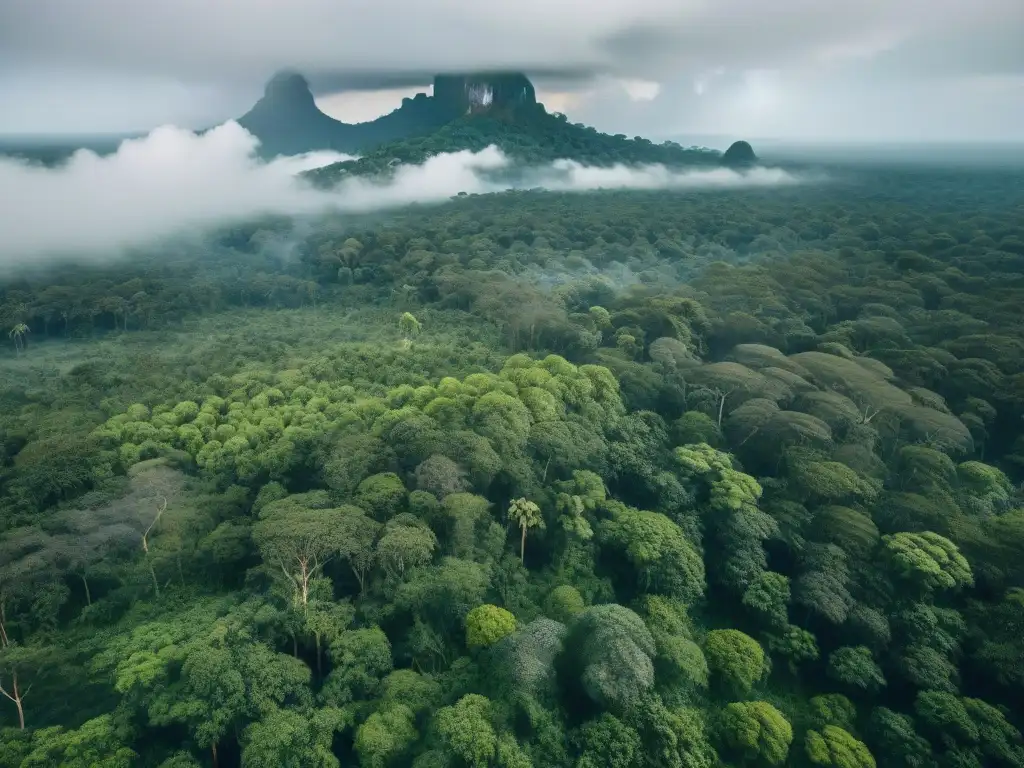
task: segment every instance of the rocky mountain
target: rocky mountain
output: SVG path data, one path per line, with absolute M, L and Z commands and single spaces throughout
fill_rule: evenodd
M 345 152 L 361 152 L 384 143 L 426 135 L 455 120 L 468 115 L 493 115 L 514 116 L 520 109 L 537 109 L 536 95 L 532 83 L 521 73 L 442 74 L 435 77 L 433 96 L 422 93 L 404 100 L 398 109 L 373 121 L 349 125 L 332 118 L 318 108 L 306 79 L 297 72 L 279 72 L 267 83 L 263 97 L 238 122 L 261 140 L 261 153 L 269 156 L 327 149 Z
M 302 75 L 292 72 L 283 72 L 275 75 L 266 85 L 264 95 L 238 122 L 247 130 L 261 140 L 261 151 L 268 155 L 295 154 L 316 149 L 331 149 L 339 151 L 351 151 L 356 140 L 356 127 L 336 120 L 323 113 L 316 105 L 307 81 Z
M 328 184 L 350 174 L 381 174 L 401 163 L 419 163 L 435 154 L 466 149 L 478 151 L 492 144 L 523 164 L 547 163 L 566 158 L 593 165 L 648 164 L 747 167 L 758 161 L 748 142 L 735 142 L 725 154 L 711 150 L 685 149 L 673 142 L 656 144 L 644 138 L 605 134 L 579 123 L 571 123 L 564 115 L 548 113 L 538 101 L 533 83 L 522 73 L 497 72 L 436 74 L 431 95 L 423 93 L 404 100 L 399 108 L 373 121 L 350 125 L 331 118 L 318 108 L 306 79 L 296 72 L 281 72 L 268 81 L 263 98 L 238 122 L 260 139 L 262 155 L 294 154 L 325 149 L 360 155 L 360 160 L 341 163 L 310 173 L 318 182 Z
M 494 144 L 511 157 L 526 164 L 568 159 L 592 165 L 636 164 L 693 165 L 724 165 L 742 170 L 760 161 L 746 141 L 735 142 L 725 153 L 692 147 L 685 149 L 673 140 L 657 144 L 641 137 L 605 134 L 581 123 L 571 123 L 565 115 L 549 113 L 538 100 L 534 86 L 524 74 L 512 72 L 445 73 L 434 76 L 432 96 L 422 93 L 404 100 L 395 111 L 368 122 L 349 124 L 336 120 L 319 110 L 306 78 L 294 71 L 282 71 L 271 78 L 258 102 L 237 121 L 260 140 L 260 154 L 267 158 L 325 149 L 360 155 L 361 160 L 344 162 L 310 174 L 326 184 L 348 174 L 379 173 L 400 163 L 419 163 L 435 154 L 466 149 L 477 151 Z M 49 139 L 0 141 L 0 157 L 8 155 L 48 165 L 58 165 L 81 147 L 105 155 L 116 151 L 124 137 Z

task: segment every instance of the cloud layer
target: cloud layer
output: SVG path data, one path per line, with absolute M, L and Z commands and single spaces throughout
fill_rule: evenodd
M 0 270 L 42 264 L 54 259 L 100 260 L 118 258 L 126 249 L 145 246 L 180 234 L 197 234 L 214 227 L 270 214 L 302 216 L 326 213 L 357 213 L 390 209 L 414 203 L 440 203 L 459 193 L 486 193 L 508 188 L 491 173 L 506 167 L 509 160 L 494 146 L 477 153 L 466 151 L 439 155 L 418 166 L 400 166 L 387 182 L 353 178 L 328 191 L 311 188 L 296 176 L 299 172 L 345 158 L 327 151 L 263 162 L 255 159 L 256 139 L 233 121 L 201 135 L 173 127 L 162 127 L 145 137 L 124 142 L 116 153 L 103 157 L 82 150 L 59 168 L 45 168 L 0 158 L 0 233 Z M 796 183 L 796 179 L 780 170 L 756 169 L 742 175 L 726 169 L 671 171 L 661 166 L 593 168 L 561 160 L 549 167 L 530 169 L 520 184 L 564 191 L 583 191 L 601 188 L 658 189 L 758 186 Z
M 901 55 L 965 72 L 1019 72 L 1024 55 L 1013 32 L 1024 16 L 1019 0 L 836 0 L 826 4 L 815 0 L 718 0 L 592 0 L 581 14 L 576 0 L 524 0 L 481 3 L 470 0 L 378 0 L 358 6 L 334 0 L 222 0 L 150 0 L 147 4 L 118 0 L 8 0 L 0 8 L 0 50 L 25 63 L 86 65 L 199 80 L 209 73 L 242 79 L 289 66 L 314 72 L 389 73 L 512 66 L 547 70 L 598 69 L 636 78 L 663 74 L 665 64 L 711 68 L 727 62 L 735 69 L 759 69 L 812 60 L 822 63 L 844 59 L 866 60 L 899 49 Z
M 962 137 L 1024 134 L 1024 1 L 1008 0 L 591 0 L 582 14 L 577 0 L 381 0 L 358 4 L 336 0 L 147 0 L 4 0 L 0 8 L 0 130 L 134 130 L 165 121 L 194 125 L 211 124 L 239 114 L 255 100 L 267 75 L 282 67 L 299 68 L 326 90 L 420 87 L 438 70 L 517 68 L 536 74 L 543 89 L 565 89 L 584 94 L 572 116 L 600 127 L 658 134 L 714 131 L 755 137 L 804 135 Z M 637 105 L 627 83 L 656 83 L 658 95 Z

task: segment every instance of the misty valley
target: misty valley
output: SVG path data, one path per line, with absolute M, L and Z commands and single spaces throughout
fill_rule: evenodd
M 238 121 L 195 133 L 172 128 L 94 148 L 20 144 L 1 160 L 0 325 L 0 767 L 431 768 L 1024 768 L 1024 168 L 945 161 L 765 159 L 743 140 L 723 151 L 602 133 L 543 108 L 525 76 L 438 76 L 432 90 L 373 122 L 347 125 L 320 113 L 301 75 L 274 77 L 260 102 Z

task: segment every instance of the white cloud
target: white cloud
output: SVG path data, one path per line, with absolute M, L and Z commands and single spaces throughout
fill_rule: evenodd
M 495 146 L 476 153 L 466 151 L 438 155 L 417 166 L 399 166 L 387 182 L 352 177 L 331 190 L 314 189 L 296 174 L 346 157 L 324 151 L 263 163 L 255 157 L 256 139 L 233 121 L 200 135 L 167 125 L 143 138 L 124 142 L 116 153 L 104 157 L 82 150 L 59 168 L 32 166 L 10 159 L 0 159 L 0 233 L 0 269 L 44 264 L 55 259 L 103 260 L 121 257 L 127 249 L 147 246 L 176 235 L 201 233 L 211 228 L 268 214 L 305 215 L 383 210 L 415 203 L 440 203 L 459 193 L 486 193 L 508 188 L 491 173 L 508 165 L 508 160 Z M 745 175 L 725 169 L 672 171 L 660 166 L 592 168 L 565 160 L 524 173 L 522 185 L 570 191 L 610 188 L 650 189 L 720 187 L 794 183 L 795 179 L 780 170 L 757 169 Z
M 633 167 L 621 165 L 606 167 L 586 166 L 571 160 L 558 160 L 553 163 L 551 168 L 542 170 L 538 176 L 539 185 L 551 190 L 562 191 L 581 191 L 601 189 L 631 189 L 635 190 L 736 188 L 789 185 L 799 183 L 800 179 L 780 168 L 754 168 L 742 174 L 724 167 L 677 170 L 656 164 Z

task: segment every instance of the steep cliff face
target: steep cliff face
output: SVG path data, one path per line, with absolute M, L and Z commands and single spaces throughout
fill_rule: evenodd
M 454 118 L 481 112 L 503 112 L 514 111 L 519 108 L 536 104 L 536 95 L 534 87 L 527 77 L 520 73 L 438 74 L 434 79 L 433 99 L 437 101 L 439 108 Z

